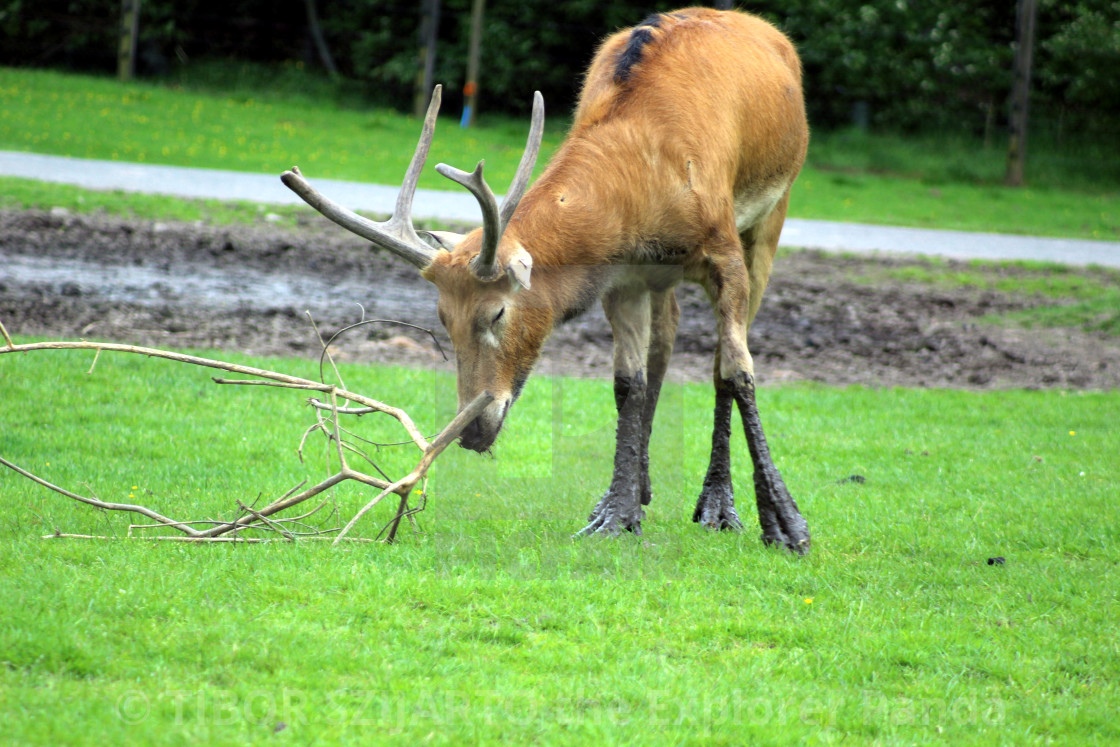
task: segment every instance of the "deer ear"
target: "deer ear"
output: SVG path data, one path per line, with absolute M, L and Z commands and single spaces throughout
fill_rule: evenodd
M 506 271 L 511 275 L 517 284 L 527 289 L 531 287 L 530 276 L 533 262 L 532 256 L 519 244 L 506 267 Z
M 439 248 L 449 251 L 453 250 L 455 246 L 462 241 L 465 235 L 451 232 L 439 231 L 425 231 L 423 232 L 433 239 Z

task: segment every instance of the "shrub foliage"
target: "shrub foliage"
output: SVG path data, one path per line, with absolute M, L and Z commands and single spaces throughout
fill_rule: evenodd
M 806 69 L 806 93 L 814 125 L 832 127 L 863 120 L 875 126 L 907 131 L 952 128 L 989 132 L 1004 121 L 1015 37 L 1015 3 L 993 0 L 958 3 L 945 0 L 758 0 L 736 4 L 771 19 L 798 43 Z M 530 88 L 541 88 L 555 113 L 573 105 L 582 72 L 603 34 L 683 3 L 658 0 L 488 0 L 485 15 L 481 88 L 485 110 L 526 111 Z M 259 0 L 145 0 L 142 7 L 140 73 L 163 76 L 213 58 L 317 66 L 304 3 L 270 3 Z M 1116 133 L 1120 114 L 1120 0 L 1039 0 L 1034 76 L 1034 112 L 1064 127 Z M 410 104 L 417 76 L 421 3 L 413 0 L 318 0 L 317 9 L 331 52 L 346 80 L 361 82 L 367 97 L 406 109 Z M 0 64 L 114 70 L 119 4 L 100 0 L 0 0 Z M 471 0 L 442 0 L 436 75 L 452 102 L 464 83 Z

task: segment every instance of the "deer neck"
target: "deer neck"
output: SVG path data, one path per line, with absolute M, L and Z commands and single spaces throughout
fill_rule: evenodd
M 600 299 L 610 287 L 648 227 L 643 224 L 643 216 L 649 213 L 646 194 L 654 188 L 648 168 L 604 169 L 602 163 L 628 163 L 625 154 L 609 153 L 600 144 L 580 141 L 566 143 L 537 182 L 524 197 L 507 230 L 515 236 L 533 257 L 533 289 L 551 310 L 555 325 L 576 317 Z

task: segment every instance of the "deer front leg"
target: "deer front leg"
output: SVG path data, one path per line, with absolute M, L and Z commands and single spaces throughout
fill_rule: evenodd
M 738 406 L 753 464 L 755 493 L 763 541 L 767 544 L 779 544 L 796 553 L 803 554 L 809 550 L 810 537 L 807 525 L 772 459 L 757 409 L 752 360 L 747 347 L 747 326 L 749 319 L 749 279 L 740 252 L 729 258 L 713 262 L 712 274 L 719 325 L 719 346 L 716 424 L 716 431 L 713 437 L 713 463 L 716 456 L 721 414 L 730 420 L 729 394 Z M 716 491 L 703 507 L 698 503 L 697 511 L 703 520 L 704 508 L 712 515 L 711 507 L 722 497 Z M 718 485 L 722 482 L 721 465 L 709 465 L 709 476 L 715 467 Z M 731 506 L 729 488 L 726 506 Z M 705 494 L 701 493 L 701 502 L 705 502 Z
M 624 289 L 613 290 L 604 297 L 603 306 L 614 336 L 615 360 L 614 392 L 618 418 L 613 472 L 610 486 L 589 515 L 589 524 L 579 532 L 579 536 L 598 533 L 616 535 L 623 531 L 641 533 L 642 504 L 649 501 L 648 452 L 649 428 L 645 420 L 651 419 L 664 370 L 656 371 L 657 382 L 647 380 L 647 358 L 650 348 L 651 311 L 650 294 L 644 290 Z

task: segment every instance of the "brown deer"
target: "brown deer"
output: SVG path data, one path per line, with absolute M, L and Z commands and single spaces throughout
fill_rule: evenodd
M 771 458 L 756 406 L 752 360 L 746 336 L 766 286 L 785 217 L 790 188 L 803 163 L 808 142 L 799 57 L 786 37 L 766 21 L 741 12 L 691 8 L 657 15 L 605 39 L 587 73 L 571 130 L 546 170 L 526 193 L 543 131 L 543 100 L 536 93 L 528 145 L 508 194 L 500 206 L 483 178 L 481 162 L 471 174 L 439 164 L 436 171 L 470 190 L 482 206 L 483 226 L 464 236 L 428 231 L 432 245 L 421 239 L 411 225 L 411 203 L 432 137 L 441 92 L 437 86 L 392 218 L 382 224 L 369 221 L 322 197 L 294 170 L 282 175 L 285 183 L 325 216 L 414 264 L 439 290 L 438 312 L 456 350 L 459 408 L 485 389 L 495 396 L 493 403 L 462 433 L 461 446 L 482 452 L 492 445 L 552 329 L 600 300 L 614 335 L 614 390 L 618 416 L 613 479 L 580 534 L 637 532 L 649 500 L 648 445 L 656 403 L 673 346 L 679 313 L 674 287 L 683 278 L 703 285 L 713 304 L 719 330 L 714 375 L 716 398 L 711 460 L 692 519 L 711 529 L 742 528 L 733 501 L 729 446 L 733 401 L 738 404 L 754 468 L 754 484 L 763 540 L 803 554 L 810 547 L 808 528 Z

